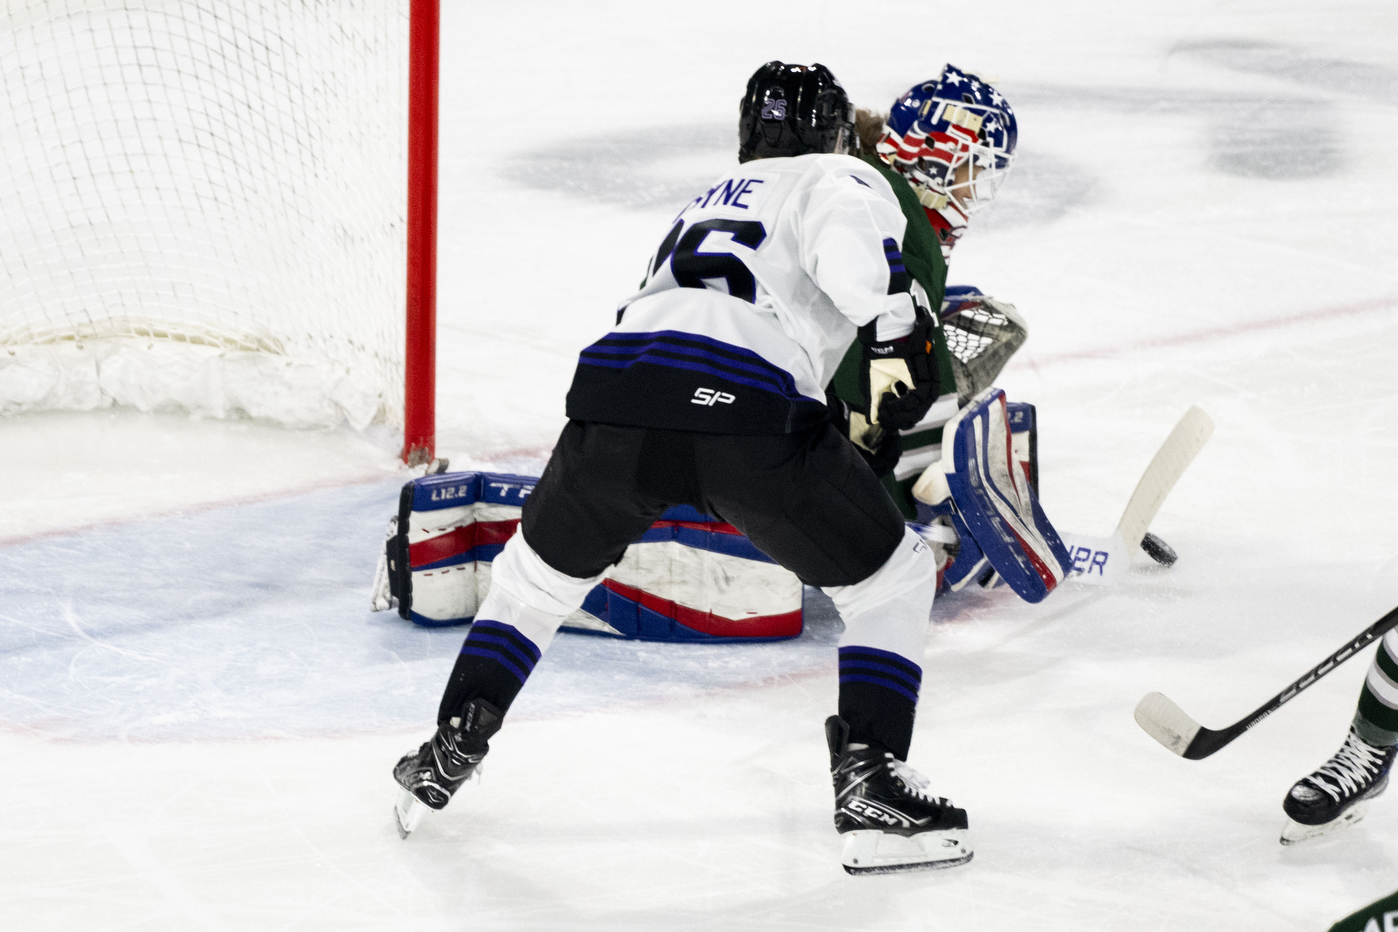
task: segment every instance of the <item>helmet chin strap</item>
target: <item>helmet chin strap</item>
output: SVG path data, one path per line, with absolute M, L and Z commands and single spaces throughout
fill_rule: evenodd
M 944 198 L 945 202 L 940 210 L 924 205 L 924 211 L 937 235 L 944 259 L 949 259 L 953 248 L 967 229 L 968 218 L 952 198 Z

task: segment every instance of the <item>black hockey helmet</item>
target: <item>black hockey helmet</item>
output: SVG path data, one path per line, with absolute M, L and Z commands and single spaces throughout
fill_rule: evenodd
M 854 108 L 842 86 L 827 67 L 818 63 L 809 66 L 789 64 L 774 60 L 762 65 L 750 78 L 740 109 L 739 142 L 739 162 L 745 162 L 757 158 L 793 156 L 809 153 L 847 153 L 854 140 Z

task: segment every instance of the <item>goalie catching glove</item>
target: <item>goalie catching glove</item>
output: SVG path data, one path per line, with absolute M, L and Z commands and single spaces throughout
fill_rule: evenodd
M 890 340 L 877 340 L 875 322 L 858 329 L 863 355 L 860 374 L 860 390 L 870 402 L 867 420 L 870 427 L 891 431 L 911 429 L 923 418 L 939 394 L 938 370 L 932 342 L 934 322 L 927 309 L 914 304 L 915 320 L 912 331 L 908 336 Z

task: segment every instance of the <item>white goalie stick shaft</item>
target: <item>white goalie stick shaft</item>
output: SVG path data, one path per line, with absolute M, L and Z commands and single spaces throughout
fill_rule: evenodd
M 1196 406 L 1190 406 L 1157 452 L 1139 481 L 1117 526 L 1128 554 L 1135 551 L 1166 498 L 1184 472 L 1213 434 L 1214 424 L 1207 414 Z
M 1113 535 L 1109 537 L 1096 537 L 1068 532 L 1061 534 L 1074 560 L 1073 580 L 1094 585 L 1112 585 L 1120 580 L 1165 499 L 1211 436 L 1214 428 L 1212 420 L 1198 406 L 1191 406 L 1180 419 L 1162 444 L 1141 476 Z M 1159 562 L 1173 562 L 1173 552 L 1166 546 L 1170 559 L 1166 561 L 1152 554 Z

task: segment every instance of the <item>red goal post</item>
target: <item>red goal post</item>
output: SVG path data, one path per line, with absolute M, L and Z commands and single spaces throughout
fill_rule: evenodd
M 404 438 L 401 458 L 410 465 L 430 462 L 435 454 L 436 290 L 436 242 L 439 54 L 440 46 L 440 0 L 411 0 L 410 37 L 408 203 Z
M 438 47 L 439 0 L 31 0 L 0 15 L 0 416 L 28 411 L 93 409 L 117 405 L 214 417 L 253 417 L 300 427 L 349 426 L 400 439 L 403 459 L 423 463 L 434 455 Z

